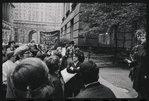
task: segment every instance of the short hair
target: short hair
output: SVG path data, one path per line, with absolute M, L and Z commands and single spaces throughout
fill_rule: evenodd
M 70 41 L 70 43 L 68 43 L 74 45 L 74 41 Z
M 41 59 L 35 58 L 28 58 L 24 59 L 21 61 L 20 62 L 16 67 L 13 72 L 11 78 L 12 76 L 12 80 L 15 88 L 17 88 L 19 90 L 23 91 L 27 91 L 27 87 L 28 87 L 32 90 L 34 90 L 43 85 L 43 83 L 47 81 L 48 79 L 48 73 L 49 71 L 45 63 L 40 60 Z
M 59 62 L 59 57 L 55 55 L 53 55 L 49 57 L 44 60 L 46 64 L 49 69 L 49 73 L 52 73 L 59 69 L 59 64 L 58 66 Z
M 97 81 L 99 78 L 99 67 L 92 61 L 87 61 L 83 63 L 80 65 L 80 67 L 79 72 L 81 76 L 81 77 L 86 84 L 89 83 Z
M 79 62 L 83 61 L 82 60 L 82 56 L 81 52 L 75 52 L 74 55 L 78 57 Z

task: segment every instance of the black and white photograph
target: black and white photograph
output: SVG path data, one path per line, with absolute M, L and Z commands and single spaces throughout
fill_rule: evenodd
M 2 89 L 1 98 L 40 98 L 53 99 L 57 98 L 72 99 L 77 99 L 81 98 L 85 99 L 100 98 L 111 99 L 109 98 L 120 99 L 129 99 L 131 98 L 148 99 L 147 93 L 149 92 L 147 88 L 147 80 L 148 82 L 147 69 L 146 44 L 147 4 L 142 2 L 134 3 L 135 2 L 119 3 L 106 3 L 94 2 L 90 3 L 64 2 L 3 2 L 2 5 L 2 79 Z

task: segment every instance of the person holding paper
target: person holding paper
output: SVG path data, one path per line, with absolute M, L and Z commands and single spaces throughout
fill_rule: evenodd
M 83 83 L 82 78 L 81 80 L 79 73 L 78 75 L 80 64 L 81 66 L 82 62 L 80 62 L 82 58 L 81 57 L 81 53 L 74 53 L 73 56 L 73 62 L 69 62 L 67 65 L 66 69 L 68 73 L 72 74 L 76 73 L 77 74 L 73 76 L 65 85 L 65 97 L 75 97 L 80 91 L 80 89 L 84 86 Z

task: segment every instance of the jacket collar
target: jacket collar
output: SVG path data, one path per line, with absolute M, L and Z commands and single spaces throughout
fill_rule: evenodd
M 85 88 L 93 86 L 97 84 L 101 84 L 100 83 L 99 81 L 94 81 L 96 82 L 89 83 L 85 85 L 84 84 Z

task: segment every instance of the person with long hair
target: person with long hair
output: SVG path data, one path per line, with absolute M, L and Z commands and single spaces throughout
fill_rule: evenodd
M 133 83 L 133 87 L 136 91 L 138 94 L 138 98 L 144 98 L 148 97 L 146 95 L 148 90 L 147 87 L 147 65 L 146 50 L 146 32 L 143 30 L 141 30 L 139 31 L 140 35 L 140 45 L 135 46 L 134 51 L 132 55 L 132 60 L 133 60 L 130 64 L 132 68 L 133 72 L 133 80 L 132 78 Z

